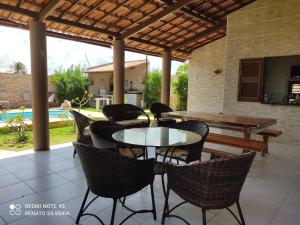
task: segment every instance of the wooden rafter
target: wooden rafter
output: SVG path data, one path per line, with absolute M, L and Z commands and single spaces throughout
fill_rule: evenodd
M 183 41 L 176 44 L 171 47 L 171 50 L 175 50 L 185 45 L 198 39 L 202 37 L 206 37 L 205 36 L 217 31 L 218 30 L 223 28 L 227 25 L 224 23 L 222 24 L 220 24 L 214 27 L 199 33 L 199 34 L 196 35 L 186 39 L 186 40 Z
M 59 18 L 62 18 L 66 12 L 67 13 L 72 7 L 76 6 L 76 3 L 80 0 L 69 0 L 70 5 L 65 9 L 62 11 L 61 12 L 59 16 Z
M 135 9 L 132 9 L 130 10 L 124 15 L 120 17 L 119 18 L 118 20 L 114 22 L 116 24 L 127 17 L 128 17 L 133 13 L 135 12 Z M 141 8 L 146 5 L 149 1 L 152 1 L 150 0 L 144 0 L 143 3 L 138 7 Z M 106 29 L 108 29 L 111 27 L 107 26 Z M 126 29 L 125 27 L 124 29 Z
M 47 35 L 104 46 L 111 45 L 112 37 L 121 38 L 126 35 L 130 31 L 135 31 L 125 39 L 126 49 L 139 52 L 145 52 L 145 50 L 151 55 L 160 55 L 163 49 L 172 51 L 172 55 L 173 59 L 184 59 L 195 48 L 200 47 L 217 39 L 226 35 L 226 29 L 218 29 L 219 25 L 225 24 L 226 20 L 225 16 L 234 11 L 256 0 L 192 0 L 188 3 L 181 0 L 132 0 L 128 1 L 122 0 L 63 0 L 63 4 L 46 10 L 49 5 L 58 0 L 14 0 L 12 5 L 9 1 L 0 1 L 0 24 L 11 26 L 10 20 L 14 22 L 14 27 L 28 27 L 28 22 L 33 18 L 38 18 L 40 12 L 45 13 L 43 17 L 45 21 Z M 177 8 L 173 11 L 169 9 L 179 3 L 185 2 L 182 6 Z M 170 10 L 170 12 L 164 16 L 165 10 Z
M 153 23 L 160 19 L 177 10 L 183 6 L 193 1 L 194 0 L 181 0 L 169 6 L 168 7 L 157 14 L 149 19 L 145 21 L 141 24 L 129 30 L 120 37 L 124 38 L 127 38 L 131 36 L 141 30 Z
M 97 2 L 97 4 L 93 5 L 91 9 L 90 7 L 85 13 L 78 17 L 79 18 L 75 21 L 78 22 L 83 18 L 86 17 L 91 13 L 102 4 L 106 1 L 104 0 Z
M 220 22 L 218 21 L 212 20 L 212 19 L 206 16 L 202 15 L 198 13 L 196 13 L 189 9 L 189 8 L 185 6 L 181 8 L 180 7 L 180 11 L 199 20 L 200 18 L 200 20 L 213 25 L 216 25 Z M 167 4 L 168 5 L 169 5 L 173 4 L 173 0 L 160 0 L 163 2 Z
M 37 18 L 38 20 L 42 21 L 46 19 L 55 9 L 56 8 L 65 1 L 63 0 L 50 0 L 40 12 Z

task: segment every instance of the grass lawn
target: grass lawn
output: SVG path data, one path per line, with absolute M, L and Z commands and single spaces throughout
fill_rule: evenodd
M 73 127 L 64 127 L 60 128 L 54 128 L 50 129 L 50 143 L 51 145 L 60 144 L 64 143 L 71 142 L 76 139 L 76 133 L 73 132 Z M 29 142 L 25 144 L 11 144 L 11 141 L 13 137 L 13 133 L 0 133 L 0 150 L 5 150 L 20 151 L 24 150 L 31 149 L 33 148 L 32 141 Z M 30 132 L 30 136 L 32 137 L 32 132 Z

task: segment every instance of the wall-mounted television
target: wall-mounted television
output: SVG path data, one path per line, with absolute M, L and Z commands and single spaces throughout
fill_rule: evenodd
M 292 105 L 300 105 L 300 56 L 281 56 L 279 57 L 266 57 L 264 60 L 264 71 L 263 78 L 262 95 L 261 102 L 269 104 Z

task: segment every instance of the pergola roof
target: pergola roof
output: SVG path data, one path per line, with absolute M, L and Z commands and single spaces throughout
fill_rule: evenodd
M 31 19 L 45 20 L 48 35 L 105 46 L 111 46 L 113 38 L 123 38 L 125 41 L 126 49 L 128 50 L 160 56 L 163 49 L 172 50 L 172 58 L 180 61 L 185 60 L 191 51 L 226 35 L 226 16 L 230 13 L 256 0 L 179 0 L 175 1 L 171 0 L 0 0 L 0 25 L 18 27 L 28 29 L 28 24 Z
M 85 71 L 86 73 L 90 73 L 107 72 L 114 72 L 112 71 L 114 70 L 113 63 L 105 63 L 107 64 L 103 64 L 87 68 Z M 133 69 L 137 66 L 139 66 L 147 63 L 147 61 L 145 60 L 137 60 L 133 61 L 125 61 L 124 66 L 125 69 Z

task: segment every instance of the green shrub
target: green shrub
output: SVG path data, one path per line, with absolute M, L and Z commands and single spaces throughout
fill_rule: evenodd
M 180 110 L 185 110 L 187 109 L 187 105 L 188 87 L 188 68 L 189 64 L 187 62 L 179 67 L 178 68 L 176 72 L 177 80 L 173 82 L 174 91 L 177 96 L 177 101 L 178 103 L 177 108 Z
M 65 100 L 69 100 L 70 101 L 77 98 L 81 98 L 85 93 L 88 90 L 89 82 L 88 78 L 84 75 L 83 70 L 84 69 L 79 66 L 81 65 L 75 66 L 72 65 L 71 67 L 65 70 L 66 69 L 61 69 L 55 70 L 53 75 L 51 76 L 50 77 L 51 82 L 56 86 L 58 99 L 62 102 Z
M 159 70 L 157 69 L 150 71 L 147 77 L 144 81 L 145 88 L 144 93 L 144 100 L 146 107 L 149 107 L 152 103 L 161 101 L 160 100 L 161 94 L 162 73 L 160 70 Z
M 22 114 L 17 114 L 16 116 L 9 118 L 6 120 L 7 124 L 7 126 L 14 135 L 12 140 L 11 141 L 12 144 L 16 144 L 23 143 L 23 144 L 27 143 L 30 139 L 31 138 L 27 128 L 27 126 L 25 122 L 24 111 L 26 108 L 23 106 L 21 106 L 20 109 L 22 112 Z

